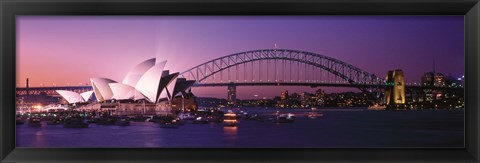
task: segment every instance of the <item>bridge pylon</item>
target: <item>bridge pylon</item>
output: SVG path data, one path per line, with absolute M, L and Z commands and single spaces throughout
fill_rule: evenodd
M 386 87 L 385 92 L 385 103 L 386 105 L 394 107 L 401 106 L 405 105 L 405 83 L 404 74 L 402 70 L 396 69 L 398 70 L 391 70 L 387 72 L 386 81 L 386 85 L 389 87 Z

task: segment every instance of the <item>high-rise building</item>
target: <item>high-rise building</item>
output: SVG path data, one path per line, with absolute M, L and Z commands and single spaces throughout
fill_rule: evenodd
M 446 83 L 446 77 L 441 73 L 437 73 L 434 71 L 430 72 L 428 72 L 423 75 L 422 78 L 422 86 L 428 86 L 433 87 L 431 86 L 438 87 L 443 87 L 447 86 L 448 83 Z M 430 101 L 436 99 L 441 99 L 443 95 L 443 92 L 438 90 L 426 90 L 425 93 L 425 101 Z
M 287 90 L 282 92 L 281 93 L 280 98 L 281 100 L 285 100 L 288 99 L 289 95 Z
M 386 78 L 387 84 L 389 86 L 385 91 L 385 100 L 386 104 L 391 105 L 405 104 L 405 83 L 403 71 L 396 69 L 398 70 L 388 71 Z
M 422 77 L 422 85 L 425 86 L 429 86 L 444 87 L 445 85 L 445 76 L 443 74 L 439 73 L 431 72 L 426 72 Z
M 434 84 L 434 79 L 435 73 L 433 72 L 428 72 L 424 74 L 421 79 L 422 83 L 420 84 L 423 86 L 433 86 Z
M 227 104 L 230 105 L 235 105 L 236 103 L 236 86 L 232 83 L 228 85 L 228 89 L 227 102 L 228 100 Z
M 439 87 L 445 87 L 445 76 L 443 74 L 439 73 L 437 73 L 434 78 L 435 79 L 434 82 L 434 86 Z

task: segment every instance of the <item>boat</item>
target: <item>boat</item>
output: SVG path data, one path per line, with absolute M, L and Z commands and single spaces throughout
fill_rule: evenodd
M 208 122 L 206 118 L 201 116 L 197 117 L 193 120 L 194 125 L 195 124 L 207 124 Z
M 88 128 L 89 126 L 89 124 L 82 122 L 84 121 L 80 118 L 68 118 L 67 120 L 66 118 L 64 125 L 63 123 L 63 128 Z
M 226 114 L 224 114 L 223 123 L 224 126 L 236 126 L 238 125 L 237 116 L 232 110 L 228 110 Z
M 86 120 L 86 123 L 97 123 L 97 119 L 95 118 L 90 118 Z
M 42 126 L 41 122 L 39 118 L 30 118 L 28 122 L 28 125 L 31 127 L 42 127 Z
M 56 125 L 64 123 L 63 122 L 63 120 L 59 118 L 55 118 L 49 121 L 47 121 L 47 125 Z
M 120 126 L 129 126 L 130 124 L 130 122 L 128 118 L 118 118 L 116 122 L 115 121 L 115 125 Z
M 163 128 L 178 128 L 180 124 L 178 124 L 180 123 L 176 121 L 178 120 L 173 119 L 175 120 L 169 121 L 171 122 L 166 122 L 160 123 L 160 127 Z
M 257 114 L 253 114 L 255 115 L 248 116 L 245 118 L 243 119 L 248 120 L 252 120 L 263 121 L 265 117 L 264 116 L 260 116 Z
M 368 110 L 385 110 L 386 108 L 386 106 L 384 105 L 374 104 L 376 105 L 370 106 L 369 105 Z
M 16 125 L 21 125 L 25 123 L 25 120 L 22 118 L 16 118 Z
M 115 125 L 116 121 L 116 118 L 112 117 L 104 117 L 96 119 L 96 124 L 99 125 Z
M 218 123 L 222 121 L 222 118 L 218 116 L 212 115 L 210 115 L 206 117 L 206 121 L 209 123 Z
M 312 107 L 311 110 L 313 111 L 317 110 L 317 108 Z
M 132 120 L 130 121 L 135 122 L 146 122 L 148 118 L 143 116 L 136 116 L 130 119 Z
M 149 122 L 158 123 L 160 120 L 161 119 L 157 116 L 151 116 L 147 118 L 148 123 Z
M 159 116 L 155 122 L 156 123 L 161 123 L 159 124 L 165 123 L 172 122 L 175 118 L 171 116 L 160 116 L 160 118 Z
M 290 113 L 288 113 L 287 116 L 287 121 L 290 122 L 294 122 L 296 117 L 295 116 L 294 114 Z
M 182 120 L 194 120 L 195 118 L 195 116 L 189 113 L 182 113 L 180 114 L 179 114 L 178 118 L 180 118 Z
M 181 119 L 177 117 L 177 118 L 174 119 L 175 123 L 181 126 L 185 125 L 184 124 L 183 120 L 181 120 Z
M 154 116 L 147 121 L 151 122 L 158 123 L 162 124 L 160 123 L 170 122 L 176 118 L 171 116 L 166 116 L 165 115 L 161 116 Z
M 160 124 L 160 127 L 163 128 L 178 128 L 178 125 L 177 124 L 169 123 L 164 123 Z
M 279 114 L 281 115 L 277 116 L 276 121 L 278 123 L 293 123 L 295 120 L 295 115 L 290 113 L 286 114 Z

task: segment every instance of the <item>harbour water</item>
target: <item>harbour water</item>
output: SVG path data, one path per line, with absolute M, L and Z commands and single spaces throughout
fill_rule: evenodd
M 187 147 L 202 148 L 291 148 L 318 147 L 322 148 L 339 147 L 434 147 L 464 147 L 464 110 L 435 110 L 377 111 L 368 110 L 364 108 L 319 108 L 313 112 L 323 113 L 323 116 L 313 118 L 307 116 L 311 109 L 257 108 L 243 108 L 233 111 L 238 112 L 243 111 L 251 114 L 258 114 L 269 115 L 277 113 L 294 113 L 296 117 L 295 123 L 276 123 L 266 120 L 240 120 L 238 127 L 224 127 L 221 123 L 199 124 L 185 124 L 176 129 L 159 127 L 159 125 L 151 122 L 131 122 L 131 126 L 106 126 L 90 124 L 88 128 L 64 128 L 60 125 L 46 125 L 44 121 L 41 128 L 30 127 L 26 124 L 16 126 L 16 138 L 17 147 L 70 147 L 74 148 L 91 147 L 115 147 L 138 148 L 153 147 L 182 148 Z

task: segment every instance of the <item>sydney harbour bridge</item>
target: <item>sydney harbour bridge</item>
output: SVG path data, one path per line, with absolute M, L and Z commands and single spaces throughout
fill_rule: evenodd
M 198 65 L 181 73 L 179 77 L 197 81 L 192 87 L 204 87 L 227 86 L 229 90 L 233 87 L 242 86 L 298 86 L 321 87 L 350 87 L 357 88 L 362 92 L 370 96 L 373 101 L 379 101 L 384 95 L 385 89 L 391 89 L 398 84 L 403 85 L 404 89 L 409 91 L 434 90 L 458 90 L 464 88 L 458 88 L 427 86 L 423 86 L 419 84 L 409 84 L 405 83 L 402 75 L 402 83 L 391 83 L 384 78 L 379 77 L 360 68 L 353 65 L 337 59 L 323 55 L 304 51 L 284 49 L 262 49 L 242 52 L 220 57 Z M 34 95 L 38 95 L 42 93 L 48 95 L 58 95 L 54 90 L 63 89 L 78 92 L 83 92 L 87 90 L 91 90 L 91 86 L 69 86 L 67 87 L 37 87 L 25 88 L 17 88 L 17 95 Z

